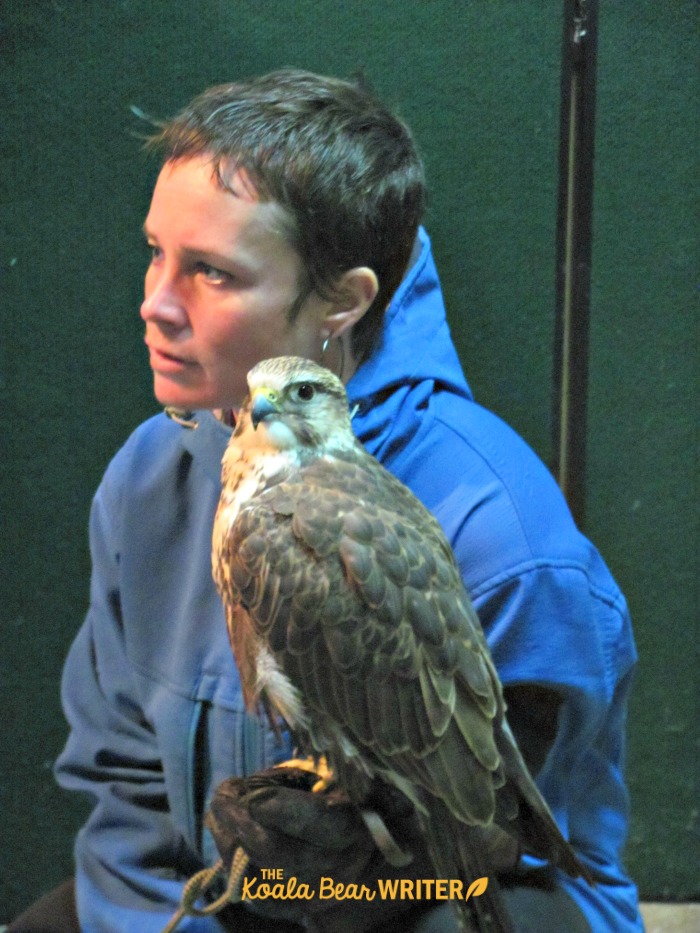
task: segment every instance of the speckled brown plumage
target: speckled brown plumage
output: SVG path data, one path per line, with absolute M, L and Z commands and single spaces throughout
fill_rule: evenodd
M 223 462 L 224 486 L 214 534 L 214 574 L 225 604 L 231 640 L 249 705 L 253 706 L 262 694 L 316 752 L 325 754 L 350 792 L 357 798 L 366 779 L 378 776 L 400 788 L 423 813 L 438 875 L 458 878 L 481 867 L 478 853 L 469 852 L 469 828 L 498 824 L 520 840 L 524 848 L 552 859 L 574 875 L 582 872 L 527 771 L 507 725 L 502 691 L 477 617 L 465 591 L 455 559 L 437 522 L 411 492 L 365 451 L 352 434 L 344 389 L 333 375 L 309 361 L 283 358 L 256 366 L 249 378 L 251 391 Z M 481 920 L 484 929 L 506 928 L 506 920 L 493 917 Z

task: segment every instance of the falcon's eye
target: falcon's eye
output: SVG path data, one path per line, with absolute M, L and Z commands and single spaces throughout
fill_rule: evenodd
M 315 395 L 315 391 L 314 387 L 310 384 L 306 383 L 301 383 L 297 388 L 296 393 L 298 398 L 303 401 L 308 401 L 312 399 Z

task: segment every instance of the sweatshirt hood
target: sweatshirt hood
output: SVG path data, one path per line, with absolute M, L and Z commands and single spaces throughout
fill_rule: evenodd
M 471 399 L 471 394 L 451 338 L 445 310 L 444 300 L 427 232 L 421 227 L 418 234 L 421 249 L 418 257 L 404 278 L 387 309 L 379 344 L 369 359 L 362 364 L 349 382 L 347 389 L 352 405 L 377 395 L 387 393 L 399 386 L 430 380 L 440 387 Z
M 390 449 L 399 449 L 406 440 L 420 430 L 422 419 L 436 393 L 445 392 L 471 401 L 472 397 L 451 338 L 440 284 L 427 232 L 421 227 L 418 235 L 421 248 L 419 255 L 402 282 L 386 312 L 380 343 L 369 358 L 360 366 L 347 385 L 350 404 L 355 411 L 353 427 L 359 440 L 371 454 L 387 461 L 391 459 Z

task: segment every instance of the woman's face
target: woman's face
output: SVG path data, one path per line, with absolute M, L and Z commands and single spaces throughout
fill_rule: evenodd
M 210 161 L 202 156 L 165 164 L 157 180 L 144 229 L 151 251 L 141 315 L 146 324 L 145 341 L 149 349 L 156 397 L 161 403 L 187 409 L 239 408 L 247 392 L 246 373 L 261 359 L 286 354 L 318 359 L 321 353 L 324 323 L 333 307 L 314 292 L 305 298 L 291 324 L 287 313 L 299 297 L 304 281 L 301 259 L 284 236 L 283 209 L 273 202 L 262 202 L 241 172 L 234 175 L 229 192 L 218 183 Z

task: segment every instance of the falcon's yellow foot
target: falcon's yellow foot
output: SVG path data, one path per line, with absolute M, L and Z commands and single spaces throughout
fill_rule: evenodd
M 381 816 L 374 810 L 363 808 L 359 810 L 363 821 L 375 844 L 389 864 L 396 867 L 404 867 L 413 861 L 413 853 L 403 851 L 391 834 Z M 335 778 L 333 771 L 329 768 L 325 756 L 321 756 L 317 759 L 312 756 L 305 758 L 297 758 L 278 764 L 277 768 L 294 768 L 316 774 L 319 778 L 312 788 L 312 792 L 321 793 L 329 789 L 334 784 Z
M 319 780 L 312 786 L 312 792 L 316 793 L 320 793 L 330 789 L 334 782 L 335 778 L 333 772 L 328 766 L 325 756 L 321 756 L 317 759 L 312 756 L 305 758 L 296 758 L 283 762 L 276 766 L 280 768 L 295 768 L 317 774 Z

